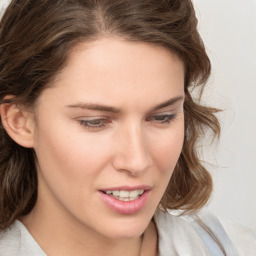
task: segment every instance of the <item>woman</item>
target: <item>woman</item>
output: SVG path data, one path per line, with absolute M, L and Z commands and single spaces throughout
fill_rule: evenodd
M 204 106 L 191 97 L 191 91 L 196 88 L 200 96 L 210 73 L 210 63 L 197 30 L 197 22 L 192 4 L 189 0 L 158 1 L 154 0 L 55 0 L 13 0 L 1 20 L 0 47 L 1 152 L 0 159 L 0 220 L 1 226 L 0 255 L 129 255 L 240 255 L 237 253 L 251 253 L 255 247 L 255 240 L 247 229 L 241 240 L 250 244 L 250 248 L 241 246 L 240 240 L 232 242 L 229 235 L 215 218 L 208 215 L 199 217 L 195 213 L 205 205 L 212 191 L 211 177 L 198 158 L 196 148 L 197 143 L 209 128 L 216 137 L 221 130 L 214 114 L 218 110 Z M 179 210 L 188 217 L 184 219 L 170 214 L 168 210 Z

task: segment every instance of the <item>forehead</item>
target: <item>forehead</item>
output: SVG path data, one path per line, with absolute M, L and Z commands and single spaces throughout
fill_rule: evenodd
M 184 69 L 183 62 L 173 53 L 162 47 L 142 42 L 130 42 L 122 40 L 118 38 L 104 38 L 96 41 L 79 43 L 70 51 L 66 66 L 59 74 L 55 82 L 54 87 L 59 88 L 60 95 L 65 92 L 75 99 L 74 100 L 103 102 L 112 105 L 113 101 L 119 104 L 125 100 L 136 102 L 146 99 L 150 100 L 159 99 L 158 101 L 165 101 L 169 98 L 177 96 L 177 94 L 182 95 L 184 90 Z
M 145 67 L 145 70 L 158 69 L 161 65 L 161 69 L 165 68 L 180 69 L 181 65 L 184 69 L 184 65 L 182 61 L 175 53 L 170 51 L 163 47 L 151 43 L 127 41 L 123 39 L 116 37 L 107 37 L 95 41 L 87 42 L 83 42 L 78 44 L 73 47 L 69 54 L 67 65 L 70 67 L 72 65 L 80 65 L 83 57 L 84 62 L 89 60 L 91 65 L 95 64 L 98 68 L 102 68 L 106 70 L 106 66 L 113 70 L 113 68 L 130 67 L 129 71 L 133 71 L 140 67 L 140 72 L 142 67 Z M 130 64 L 132 64 L 132 68 L 131 68 Z

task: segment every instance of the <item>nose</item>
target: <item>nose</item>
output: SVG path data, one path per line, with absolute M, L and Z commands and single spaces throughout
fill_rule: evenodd
M 115 141 L 115 150 L 113 160 L 113 165 L 116 170 L 123 171 L 128 173 L 133 176 L 138 176 L 142 174 L 150 167 L 151 161 L 150 155 L 150 151 L 148 147 L 146 138 L 145 133 L 140 125 L 133 123 L 131 123 L 118 131 L 114 139 Z

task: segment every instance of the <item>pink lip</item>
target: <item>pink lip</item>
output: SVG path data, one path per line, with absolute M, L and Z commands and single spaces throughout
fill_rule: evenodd
M 105 192 L 107 191 L 122 190 L 126 191 L 139 190 L 151 190 L 152 188 L 151 186 L 145 185 L 139 185 L 137 186 L 125 186 L 113 187 L 104 189 L 100 189 L 100 190 Z
M 104 189 L 100 190 L 99 193 L 100 197 L 109 208 L 120 214 L 127 215 L 134 214 L 139 211 L 144 207 L 147 202 L 151 190 L 151 186 L 135 186 L 137 187 L 121 186 L 123 187 L 119 187 Z M 108 190 L 112 190 L 110 191 L 119 190 L 131 191 L 134 190 L 145 190 L 143 194 L 138 198 L 132 201 L 122 201 L 104 193 Z

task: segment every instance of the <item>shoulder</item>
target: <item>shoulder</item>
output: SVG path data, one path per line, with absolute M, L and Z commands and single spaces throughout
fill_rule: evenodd
M 19 255 L 20 256 L 34 255 L 41 256 L 46 256 L 43 252 L 39 246 L 21 222 L 17 221 L 15 221 L 10 227 L 4 230 L 0 231 L 0 255 L 9 256 L 15 256 Z
M 14 224 L 8 228 L 0 231 L 0 255 L 14 255 L 14 253 L 18 253 L 18 249 L 20 246 L 20 241 L 21 237 L 20 235 L 20 231 L 17 225 L 17 223 Z
M 193 227 L 185 220 L 177 216 L 158 210 L 155 214 L 154 219 L 157 228 L 158 234 L 158 244 L 159 256 L 172 255 L 187 255 L 194 256 L 198 255 L 202 256 L 206 256 L 210 255 L 206 247 L 203 242 L 197 234 Z
M 198 215 L 206 225 L 210 227 L 215 236 L 221 241 L 225 248 L 229 243 L 229 248 L 232 244 L 236 250 L 238 256 L 248 256 L 255 255 L 256 247 L 256 237 L 255 233 L 249 228 L 237 223 L 232 222 L 228 219 L 218 218 L 209 212 L 205 212 Z
M 197 215 L 193 215 L 180 217 L 172 214 L 158 211 L 154 217 L 158 231 L 159 239 L 159 247 L 167 252 L 166 245 L 167 243 L 171 249 L 179 255 L 225 255 L 240 256 L 247 255 L 245 256 L 255 255 L 256 247 L 256 238 L 252 231 L 242 226 L 220 220 L 210 213 L 201 213 Z M 165 255 L 164 253 L 159 255 Z M 169 247 L 168 251 L 170 251 Z
M 255 255 L 256 249 L 256 232 L 240 224 L 236 223 L 233 222 L 227 219 L 220 218 L 220 221 L 231 240 L 233 242 L 237 249 L 239 256 L 246 256 Z

